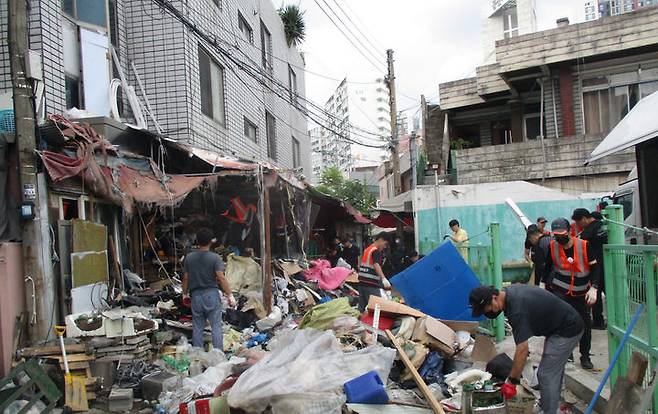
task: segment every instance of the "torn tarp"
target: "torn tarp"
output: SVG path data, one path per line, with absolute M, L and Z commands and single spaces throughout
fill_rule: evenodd
M 75 150 L 75 156 L 49 151 L 43 151 L 39 153 L 52 180 L 57 182 L 74 177 L 79 177 L 87 188 L 93 192 L 116 204 L 121 205 L 127 213 L 131 215 L 135 203 L 163 205 L 175 205 L 182 201 L 189 193 L 207 180 L 216 179 L 213 175 L 203 176 L 169 175 L 163 173 L 153 164 L 152 160 L 139 156 L 123 153 L 113 146 L 88 125 L 74 123 L 60 116 L 50 115 L 50 119 L 59 129 L 66 141 L 66 150 Z M 133 168 L 135 159 L 143 160 L 150 168 L 140 170 Z M 101 153 L 97 156 L 96 151 Z

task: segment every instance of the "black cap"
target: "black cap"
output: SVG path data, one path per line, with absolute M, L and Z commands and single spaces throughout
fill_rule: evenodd
M 485 286 L 483 285 L 472 289 L 469 295 L 469 306 L 472 310 L 472 316 L 477 317 L 481 316 L 484 312 L 484 308 L 491 303 L 493 295 L 496 295 L 500 292 L 492 286 Z
M 531 224 L 527 227 L 526 231 L 528 235 L 533 234 L 539 232 L 539 229 L 537 225 L 535 224 Z
M 545 217 L 541 216 L 537 218 L 536 222 L 539 223 L 547 223 L 548 221 Z
M 559 235 L 562 234 L 568 234 L 571 228 L 569 221 L 565 218 L 557 218 L 552 222 L 551 227 L 552 232 Z
M 576 221 L 584 218 L 588 218 L 592 216 L 591 215 L 590 213 L 587 209 L 583 208 L 576 208 L 573 212 L 571 219 Z

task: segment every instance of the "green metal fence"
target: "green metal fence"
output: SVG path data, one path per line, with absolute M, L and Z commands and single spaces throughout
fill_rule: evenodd
M 467 251 L 467 262 L 470 267 L 483 285 L 492 285 L 498 289 L 502 289 L 502 267 L 500 253 L 499 223 L 492 223 L 489 228 L 490 244 L 474 244 L 471 242 L 466 246 L 458 247 Z M 502 341 L 505 335 L 504 326 L 504 317 L 501 315 L 495 320 L 486 319 L 480 323 L 480 330 L 485 333 L 495 337 L 498 342 Z
M 650 379 L 651 375 L 658 362 L 658 317 L 656 304 L 658 279 L 658 246 L 638 245 L 623 245 L 623 227 L 608 223 L 609 241 L 614 244 L 604 246 L 605 287 L 608 323 L 608 337 L 609 355 L 612 357 L 628 325 L 633 314 L 641 304 L 645 305 L 645 310 L 634 329 L 629 340 L 612 372 L 611 389 L 618 377 L 626 375 L 632 352 L 636 351 L 647 357 L 650 362 L 645 378 L 645 387 Z M 606 211 L 606 216 L 618 223 L 622 223 L 621 210 L 618 206 L 611 206 Z M 652 413 L 658 414 L 658 388 L 653 396 Z

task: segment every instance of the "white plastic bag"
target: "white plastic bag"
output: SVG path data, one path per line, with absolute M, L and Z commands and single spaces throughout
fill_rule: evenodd
M 327 410 L 327 405 L 332 406 L 331 401 L 338 401 L 333 398 L 334 393 L 340 393 L 344 383 L 372 370 L 376 370 L 381 379 L 387 379 L 396 353 L 394 349 L 377 346 L 368 347 L 355 352 L 343 353 L 338 341 L 331 331 L 320 331 L 313 329 L 303 329 L 278 334 L 275 341 L 269 343 L 272 352 L 242 374 L 230 391 L 228 397 L 228 401 L 231 407 L 240 408 L 248 412 L 262 412 L 268 405 L 272 405 L 273 411 L 288 414 L 309 414 L 309 400 L 316 399 L 317 405 Z M 335 412 L 330 410 L 320 412 Z

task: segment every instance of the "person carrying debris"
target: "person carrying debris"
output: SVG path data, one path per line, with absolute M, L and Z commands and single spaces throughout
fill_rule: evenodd
M 590 308 L 597 300 L 601 266 L 597 263 L 597 258 L 590 245 L 587 241 L 570 235 L 571 226 L 567 218 L 559 218 L 552 221 L 551 228 L 555 238 L 550 243 L 549 255 L 546 260 L 546 269 L 551 286 L 551 291 L 561 299 L 572 306 L 582 317 L 584 324 L 584 332 L 580 341 L 580 358 L 581 366 L 585 369 L 594 369 L 590 358 L 592 322 L 590 316 Z
M 516 346 L 511 371 L 501 391 L 506 400 L 512 398 L 516 393 L 529 353 L 528 340 L 532 337 L 545 336 L 543 354 L 537 372 L 541 398 L 539 404 L 543 413 L 556 414 L 560 404 L 561 386 L 568 357 L 578 343 L 584 331 L 583 320 L 575 309 L 551 293 L 538 287 L 520 284 L 514 284 L 500 291 L 492 286 L 480 286 L 472 289 L 469 295 L 469 303 L 474 317 L 484 316 L 494 320 L 502 311 L 510 323 Z
M 388 245 L 387 235 L 384 233 L 379 233 L 375 238 L 372 244 L 366 248 L 361 259 L 359 268 L 358 277 L 359 282 L 358 286 L 359 298 L 358 307 L 360 312 L 364 312 L 366 308 L 371 295 L 381 297 L 381 288 L 390 289 L 391 286 L 382 269 L 383 251 Z
M 608 237 L 601 220 L 595 218 L 595 213 L 590 213 L 586 208 L 578 208 L 573 211 L 572 218 L 578 227 L 584 228 L 580 234 L 580 238 L 587 241 L 593 251 L 597 264 L 600 268 L 599 288 L 597 292 L 596 302 L 592 308 L 592 313 L 593 321 L 592 328 L 599 330 L 606 330 L 606 325 L 603 313 L 603 306 L 602 295 L 605 291 L 605 284 L 603 266 L 603 245 L 608 243 Z
M 211 323 L 213 348 L 223 351 L 222 308 L 218 285 L 227 296 L 229 307 L 235 307 L 236 302 L 228 282 L 224 274 L 225 266 L 221 258 L 217 253 L 210 251 L 213 236 L 211 230 L 207 228 L 202 228 L 197 233 L 196 239 L 199 249 L 188 254 L 185 258 L 183 265 L 184 271 L 182 285 L 184 301 L 189 301 L 191 295 L 191 306 L 193 318 L 193 337 L 192 346 L 204 348 L 204 331 L 207 321 Z

